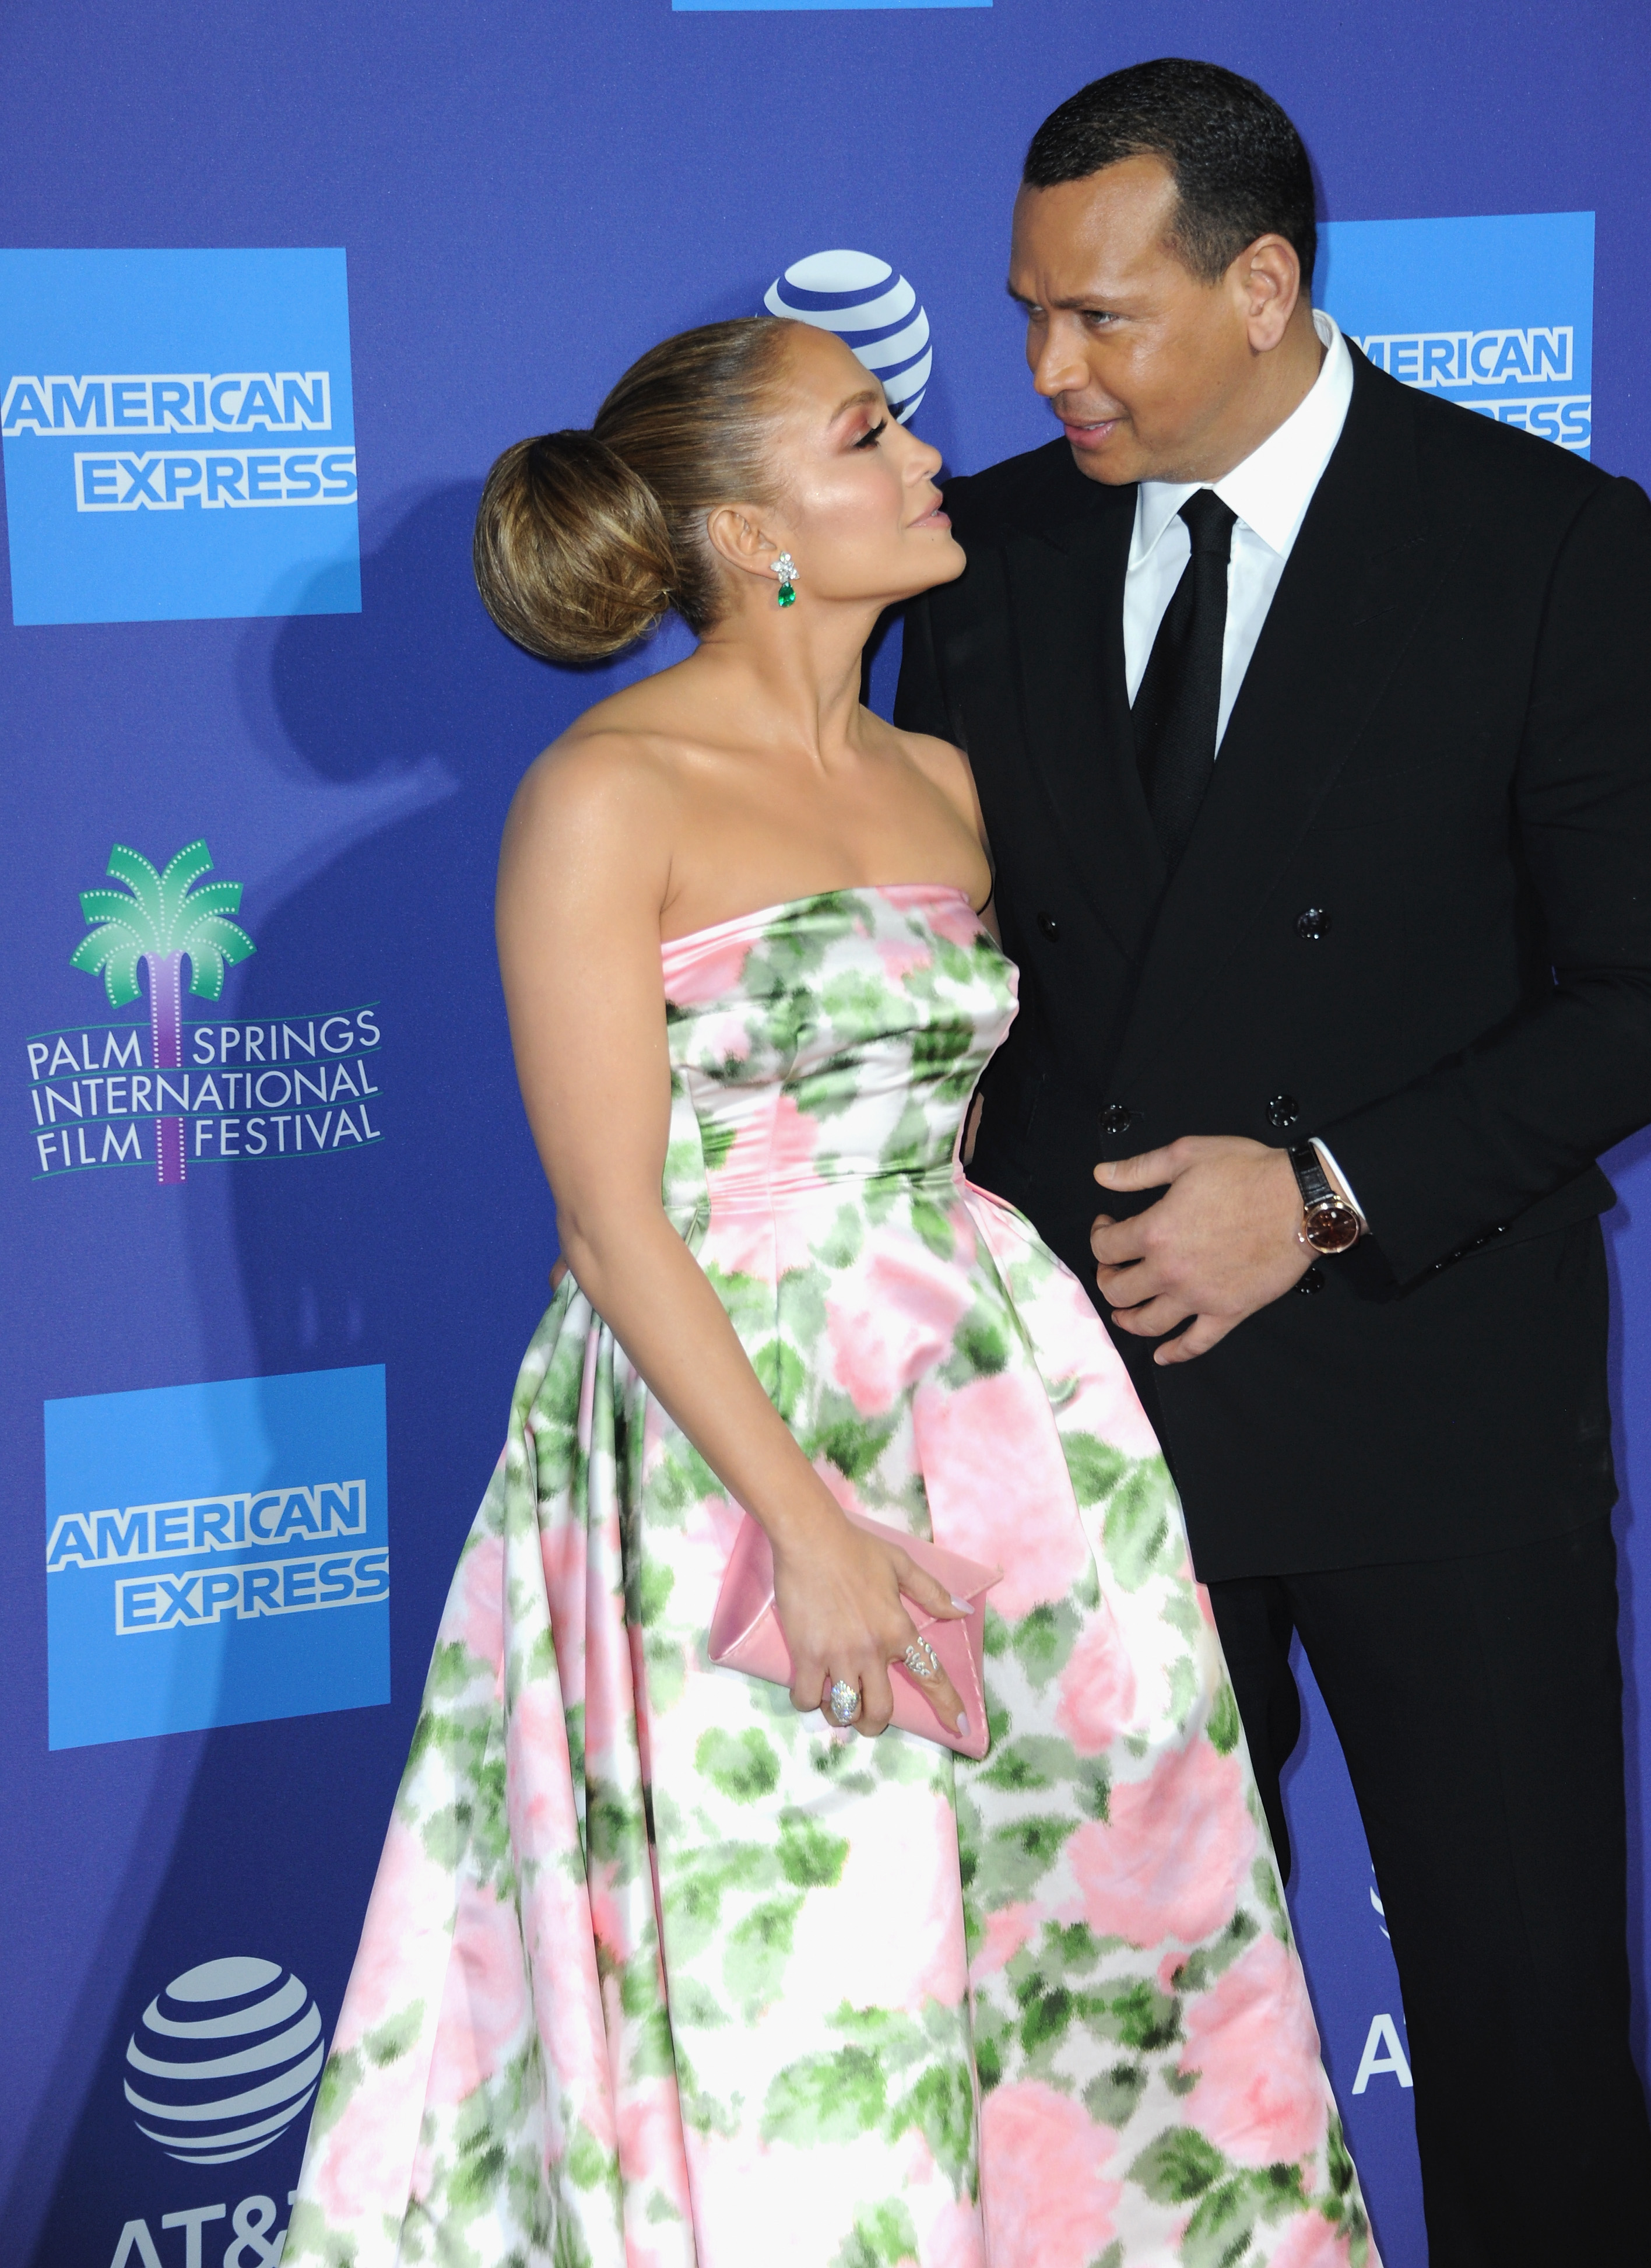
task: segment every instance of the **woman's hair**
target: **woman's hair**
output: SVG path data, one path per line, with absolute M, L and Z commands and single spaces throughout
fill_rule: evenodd
M 726 595 L 721 571 L 706 534 L 707 513 L 724 502 L 771 502 L 776 489 L 768 431 L 778 400 L 787 322 L 761 316 L 711 324 L 665 339 L 630 367 L 604 400 L 591 429 L 556 431 L 514 444 L 494 462 L 483 491 L 474 536 L 475 577 L 487 610 L 507 636 L 530 652 L 560 663 L 600 661 L 633 643 L 672 607 L 700 634 L 723 613 Z

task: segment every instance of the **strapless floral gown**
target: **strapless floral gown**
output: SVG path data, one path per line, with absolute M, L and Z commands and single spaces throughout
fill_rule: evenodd
M 705 1635 L 740 1513 L 569 1279 L 527 1350 L 502 1456 L 456 1572 L 355 1967 L 320 2089 L 284 2268 L 896 2268 L 1357 2267 L 1375 2256 L 1328 2083 L 1231 1691 L 1157 1443 L 1086 1295 L 1020 1215 L 964 1179 L 956 1148 L 969 1095 L 1014 1014 L 1014 972 L 956 892 L 917 886 L 823 895 L 722 924 L 663 949 L 674 1097 L 664 1202 L 717 1290 L 764 1386 L 839 1500 L 1007 1571 L 987 1612 L 991 1754 L 978 1764 L 895 1729 L 871 1742 L 792 1712 L 785 1692 L 708 1663 Z

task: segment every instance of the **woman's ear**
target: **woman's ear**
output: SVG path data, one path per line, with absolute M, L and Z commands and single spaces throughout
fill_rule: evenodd
M 706 530 L 711 547 L 729 565 L 750 575 L 765 578 L 770 574 L 770 563 L 784 547 L 778 539 L 766 530 L 756 507 L 728 504 L 717 507 L 707 516 Z

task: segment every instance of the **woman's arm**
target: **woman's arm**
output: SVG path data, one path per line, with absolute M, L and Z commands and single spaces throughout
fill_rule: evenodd
M 932 1614 L 955 1614 L 945 1590 L 906 1557 L 849 1523 L 765 1394 L 714 1291 L 662 1210 L 661 1188 L 672 1101 L 658 924 L 669 887 L 673 787 L 645 748 L 615 735 L 593 735 L 546 753 L 522 783 L 506 827 L 497 901 L 498 948 L 520 1080 L 531 1125 L 556 1201 L 561 1242 L 577 1280 L 655 1395 L 740 1505 L 761 1521 L 774 1547 L 777 1608 L 793 1663 L 792 1702 L 801 1711 L 818 1708 L 827 1675 L 861 1685 L 864 1730 L 881 1731 L 893 1708 L 888 1667 L 916 1634 L 899 1595 L 903 1590 Z M 945 1677 L 924 1684 L 938 1712 L 955 1724 L 962 1705 Z

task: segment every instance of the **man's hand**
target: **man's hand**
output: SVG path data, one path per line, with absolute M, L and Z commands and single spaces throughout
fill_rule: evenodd
M 1185 1137 L 1166 1147 L 1094 1168 L 1102 1187 L 1122 1192 L 1163 1187 L 1166 1194 L 1146 1211 L 1122 1222 L 1100 1214 L 1090 1233 L 1099 1285 L 1119 1329 L 1147 1337 L 1160 1337 L 1190 1317 L 1190 1327 L 1155 1351 L 1154 1361 L 1161 1366 L 1190 1360 L 1208 1351 L 1240 1322 L 1286 1292 L 1302 1277 L 1313 1256 L 1296 1237 L 1303 1209 L 1286 1152 L 1241 1137 Z

